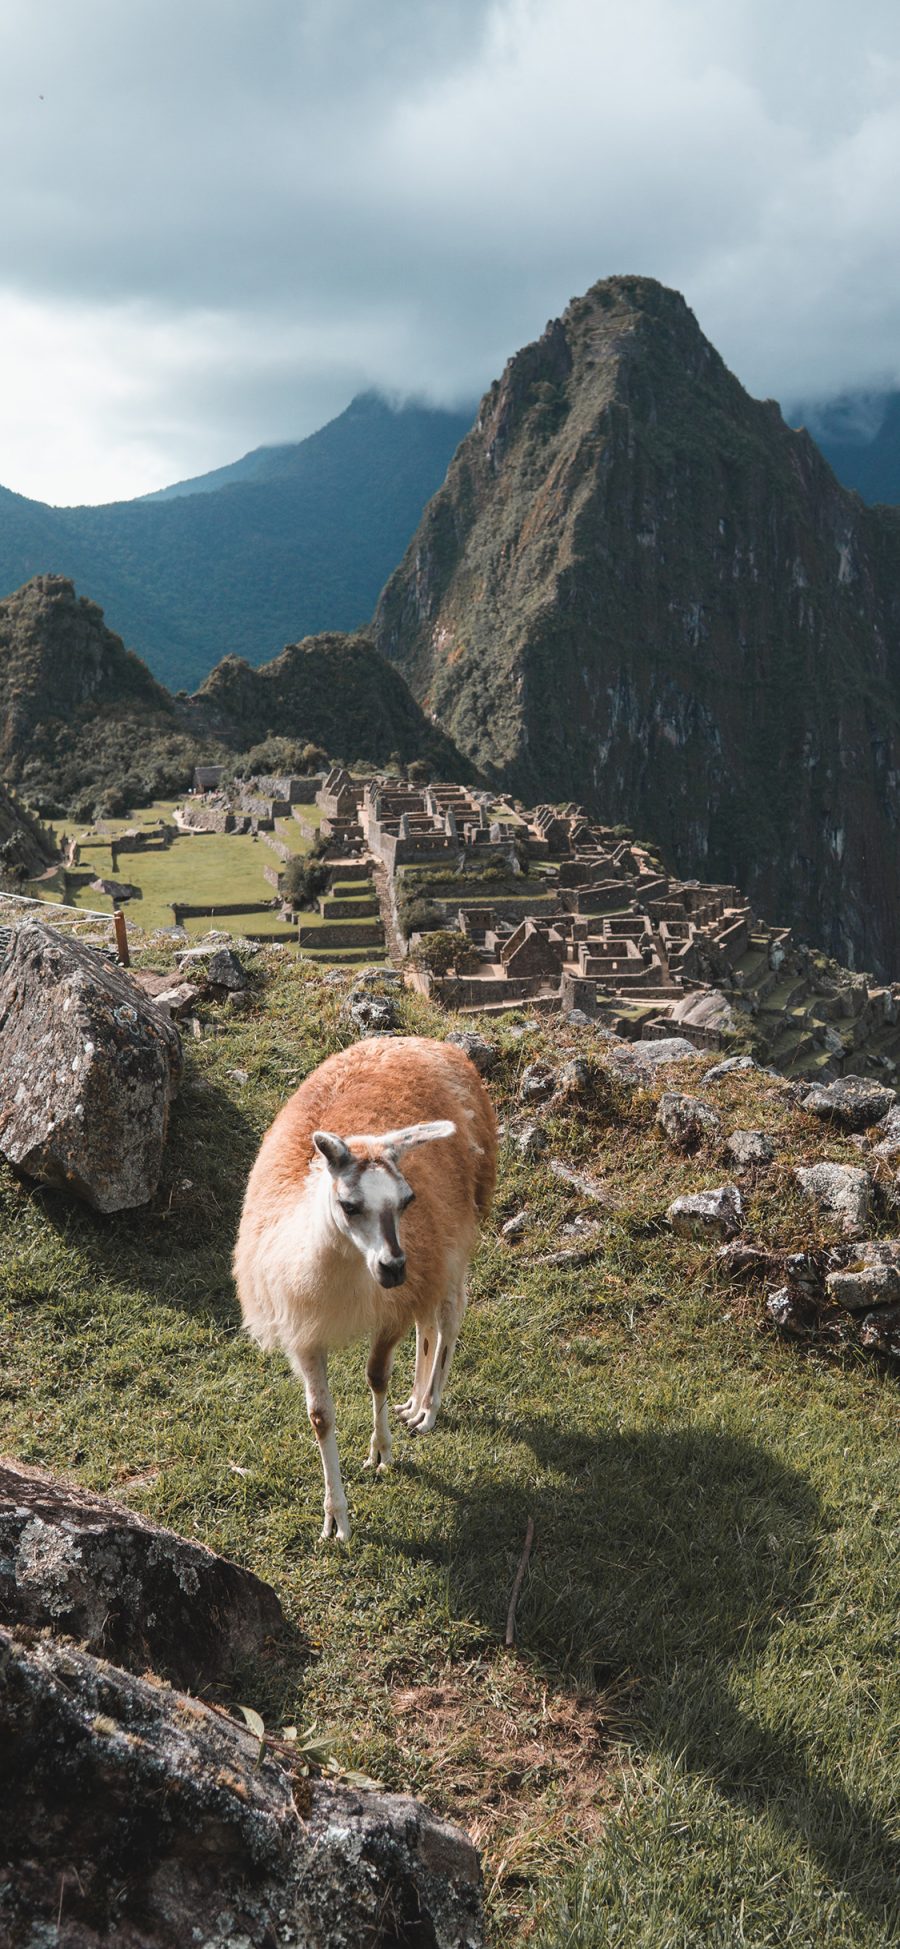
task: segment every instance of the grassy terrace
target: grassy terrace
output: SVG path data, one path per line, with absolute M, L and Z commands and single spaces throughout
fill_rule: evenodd
M 251 1015 L 206 1006 L 175 1111 L 163 1182 L 151 1208 L 110 1220 L 0 1172 L 2 1443 L 25 1460 L 65 1469 L 235 1556 L 273 1582 L 313 1647 L 284 1666 L 248 1670 L 240 1694 L 272 1726 L 318 1723 L 342 1763 L 421 1795 L 470 1827 L 484 1852 L 494 1942 L 550 1949 L 691 1949 L 698 1944 L 884 1949 L 900 1932 L 897 1772 L 899 1579 L 896 1383 L 876 1365 L 779 1342 L 765 1327 L 762 1290 L 729 1283 L 710 1248 L 672 1239 L 660 1216 L 677 1192 L 723 1180 L 718 1163 L 676 1156 L 654 1125 L 656 1090 L 627 1097 L 597 1069 L 590 1107 L 549 1122 L 553 1155 L 604 1181 L 594 1261 L 569 1269 L 542 1263 L 584 1202 L 542 1162 L 526 1166 L 505 1142 L 498 1198 L 475 1263 L 471 1304 L 440 1425 L 424 1442 L 398 1434 L 396 1471 L 375 1484 L 362 1473 L 370 1420 L 361 1347 L 333 1360 L 333 1384 L 355 1536 L 348 1547 L 321 1547 L 321 1475 L 300 1392 L 280 1358 L 262 1355 L 241 1335 L 228 1265 L 243 1187 L 261 1132 L 300 1077 L 346 1038 L 339 987 L 322 985 L 310 965 L 262 957 Z M 778 1083 L 734 1077 L 708 1089 L 729 1128 L 764 1124 L 775 1137 L 779 1162 L 747 1187 L 749 1234 L 771 1245 L 808 1246 L 821 1235 L 791 1186 L 795 1159 L 858 1158 L 853 1146 L 804 1118 Z M 502 1026 L 496 1107 L 509 1117 L 525 1062 L 597 1046 L 552 1023 L 517 1040 Z M 529 1514 L 536 1542 L 519 1603 L 517 1650 L 502 1647 L 507 1605 Z M 445 1034 L 454 1022 L 411 995 L 402 1004 L 408 1028 Z M 516 1247 L 501 1237 L 502 1221 L 526 1206 L 531 1226 Z M 409 1347 L 399 1356 L 393 1398 L 407 1391 Z M 671 1073 L 673 1086 L 691 1088 L 700 1065 Z
M 141 898 L 126 903 L 127 917 L 146 931 L 173 925 L 172 901 L 178 899 L 190 904 L 231 905 L 246 899 L 249 910 L 229 916 L 227 924 L 234 932 L 260 935 L 284 933 L 284 924 L 277 910 L 265 914 L 249 911 L 254 903 L 272 899 L 274 890 L 264 877 L 264 867 L 278 867 L 278 858 L 262 839 L 246 835 L 178 834 L 168 847 L 119 855 L 115 874 L 108 838 L 88 832 L 78 835 L 81 846 L 79 872 L 89 871 L 91 877 L 115 878 L 141 887 Z M 27 891 L 49 901 L 68 897 L 74 905 L 98 912 L 112 912 L 112 901 L 83 885 L 66 896 L 61 871 L 28 887 Z M 178 801 L 161 801 L 106 823 L 113 837 L 135 826 L 146 827 L 164 818 L 170 824 Z M 309 847 L 294 819 L 278 821 L 279 832 L 298 854 Z M 189 917 L 184 924 L 190 935 L 205 934 L 211 923 L 209 917 Z

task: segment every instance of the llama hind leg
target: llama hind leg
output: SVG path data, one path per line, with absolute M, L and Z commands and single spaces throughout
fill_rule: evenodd
M 389 1468 L 393 1460 L 392 1442 L 387 1409 L 387 1395 L 396 1341 L 373 1336 L 367 1367 L 367 1377 L 372 1394 L 373 1406 L 373 1430 L 368 1459 L 364 1466 L 371 1468 L 380 1473 Z
M 412 1392 L 408 1400 L 394 1409 L 400 1419 L 408 1423 L 410 1417 L 417 1415 L 421 1409 L 431 1372 L 438 1327 L 433 1319 L 416 1325 L 416 1357 Z
M 434 1428 L 441 1402 L 444 1387 L 449 1376 L 453 1355 L 467 1305 L 467 1293 L 464 1285 L 458 1293 L 449 1295 L 438 1315 L 438 1326 L 428 1378 L 417 1408 L 406 1417 L 406 1425 L 409 1433 L 414 1435 L 428 1433 Z
M 308 1414 L 318 1444 L 323 1470 L 325 1490 L 322 1540 L 328 1540 L 334 1535 L 341 1541 L 348 1540 L 350 1531 L 347 1501 L 342 1479 L 335 1430 L 335 1410 L 327 1379 L 327 1362 L 325 1354 L 321 1353 L 292 1355 L 291 1362 L 303 1382 Z

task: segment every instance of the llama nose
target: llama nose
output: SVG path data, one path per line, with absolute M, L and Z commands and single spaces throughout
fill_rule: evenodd
M 380 1283 L 386 1288 L 400 1285 L 405 1281 L 406 1273 L 406 1259 L 404 1253 L 387 1260 L 379 1260 L 377 1268 L 377 1275 Z

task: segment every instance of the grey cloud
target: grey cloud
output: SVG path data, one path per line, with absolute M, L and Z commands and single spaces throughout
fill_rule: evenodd
M 11 189 L 0 205 L 0 285 L 61 319 L 83 307 L 169 331 L 176 349 L 142 391 L 136 337 L 123 400 L 97 398 L 97 413 L 127 440 L 154 439 L 177 470 L 195 471 L 257 441 L 299 436 L 370 382 L 451 401 L 476 396 L 513 350 L 598 276 L 638 269 L 680 286 L 738 374 L 756 391 L 792 398 L 900 379 L 900 300 L 894 274 L 900 217 L 900 16 L 885 0 L 791 0 L 461 0 L 131 0 L 8 0 L 0 20 L 0 172 Z

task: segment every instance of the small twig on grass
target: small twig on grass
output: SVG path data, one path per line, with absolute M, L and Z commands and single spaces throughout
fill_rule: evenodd
M 511 1594 L 507 1618 L 505 1644 L 508 1649 L 515 1645 L 515 1621 L 517 1604 L 534 1537 L 534 1520 L 529 1515 L 524 1545 L 517 1570 Z

